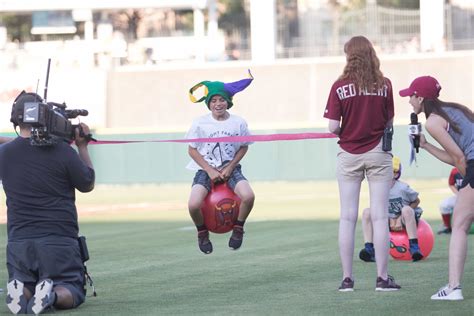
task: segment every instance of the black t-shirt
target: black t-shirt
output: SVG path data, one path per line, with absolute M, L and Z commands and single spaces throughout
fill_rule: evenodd
M 51 235 L 74 237 L 78 237 L 78 229 L 77 212 L 75 204 L 75 188 L 84 193 L 93 190 L 95 175 L 94 170 L 83 163 L 74 149 L 66 143 L 62 142 L 52 146 L 40 147 L 30 145 L 29 138 L 18 137 L 14 140 L 0 146 L 0 176 L 6 196 L 7 212 L 7 228 L 9 241 L 28 238 L 36 238 Z

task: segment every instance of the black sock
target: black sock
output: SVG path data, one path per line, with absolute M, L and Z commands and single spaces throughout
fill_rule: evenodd
M 409 243 L 410 245 L 414 244 L 418 244 L 418 239 L 416 238 L 412 239 L 409 239 Z
M 201 231 L 208 230 L 205 224 L 201 224 L 203 225 L 196 225 L 196 227 L 198 232 Z
M 374 244 L 370 242 L 366 242 L 365 244 L 365 248 L 374 248 Z
M 56 293 L 56 291 L 55 293 L 53 290 L 52 295 L 54 295 L 53 301 L 51 305 L 53 306 L 57 303 L 57 299 L 58 297 Z
M 241 221 L 240 220 L 236 220 L 235 225 L 243 227 L 245 223 L 245 220 Z

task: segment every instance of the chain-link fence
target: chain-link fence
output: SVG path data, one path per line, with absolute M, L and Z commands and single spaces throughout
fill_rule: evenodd
M 365 35 L 372 41 L 379 52 L 392 54 L 416 52 L 420 52 L 420 10 L 388 8 L 369 3 L 365 8 L 357 10 L 341 11 L 327 7 L 301 12 L 296 16 L 278 11 L 276 25 L 277 40 L 276 53 L 277 58 L 292 58 L 342 55 L 344 43 L 354 35 Z M 474 49 L 474 10 L 445 4 L 444 41 L 436 50 L 465 50 Z M 235 43 L 239 43 L 241 59 L 251 59 L 249 30 L 236 30 L 228 36 Z
M 365 9 L 343 12 L 324 10 L 317 12 L 310 12 L 299 18 L 301 27 L 300 36 L 292 39 L 290 43 L 278 51 L 277 56 L 282 57 L 306 57 L 332 55 L 343 55 L 343 45 L 352 36 L 362 34 L 370 38 L 380 52 L 391 53 L 416 52 L 420 50 L 420 10 L 386 8 L 370 3 Z M 474 10 L 464 9 L 447 4 L 445 8 L 445 28 L 444 44 L 437 49 L 449 50 L 474 49 Z M 280 37 L 278 42 L 283 42 Z
M 140 22 L 137 28 L 131 27 L 129 21 L 133 15 L 118 12 L 107 19 L 98 13 L 94 15 L 95 35 L 94 41 L 86 41 L 81 35 L 43 35 L 40 41 L 8 42 L 0 52 L 1 57 L 0 67 L 16 68 L 27 64 L 37 58 L 44 58 L 43 53 L 49 55 L 54 52 L 61 64 L 67 64 L 85 66 L 94 65 L 105 68 L 125 64 L 153 64 L 165 61 L 201 59 L 199 60 L 222 60 L 251 59 L 251 34 L 248 7 L 241 14 L 228 15 L 226 23 L 237 27 L 226 27 L 222 21 L 220 36 L 204 48 L 218 48 L 211 54 L 197 51 L 193 31 L 193 11 L 165 10 L 144 10 L 139 14 Z M 356 10 L 343 10 L 339 7 L 329 5 L 306 9 L 298 8 L 296 1 L 277 1 L 275 27 L 276 39 L 275 54 L 277 58 L 298 58 L 343 55 L 343 44 L 354 35 L 364 35 L 371 40 L 379 53 L 396 54 L 420 52 L 420 10 L 387 8 L 368 1 L 366 6 Z M 464 8 L 446 3 L 444 11 L 444 38 L 433 50 L 440 51 L 449 50 L 474 50 L 474 7 Z M 136 29 L 135 35 L 130 37 L 130 29 Z M 84 27 L 79 27 L 79 34 L 84 34 Z
M 448 5 L 445 8 L 446 32 L 447 48 L 450 50 L 469 50 L 474 49 L 474 8 L 470 9 L 464 9 L 456 6 Z

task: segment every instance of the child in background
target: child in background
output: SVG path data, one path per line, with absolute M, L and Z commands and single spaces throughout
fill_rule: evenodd
M 414 261 L 422 260 L 423 256 L 418 245 L 417 232 L 417 225 L 423 211 L 419 206 L 420 200 L 417 192 L 411 189 L 409 185 L 399 180 L 401 173 L 401 166 L 400 159 L 394 155 L 393 160 L 393 183 L 389 195 L 389 225 L 390 231 L 400 231 L 406 229 L 409 240 L 409 250 L 413 260 Z M 375 252 L 373 244 L 373 230 L 370 215 L 370 209 L 368 208 L 363 211 L 362 222 L 365 243 L 365 247 L 360 251 L 359 256 L 361 260 L 368 262 L 375 262 Z
M 451 234 L 452 229 L 451 226 L 451 220 L 459 189 L 462 184 L 463 178 L 458 169 L 457 168 L 453 168 L 450 173 L 448 180 L 449 187 L 454 195 L 447 198 L 443 200 L 440 204 L 440 211 L 442 218 L 443 222 L 443 226 L 441 228 L 438 232 L 438 234 Z
M 240 249 L 243 239 L 245 221 L 252 209 L 254 202 L 254 193 L 242 172 L 240 162 L 247 152 L 249 143 L 223 142 L 197 142 L 189 143 L 188 152 L 192 159 L 187 168 L 196 172 L 193 182 L 188 204 L 189 212 L 198 232 L 198 247 L 205 254 L 212 253 L 213 247 L 209 237 L 209 232 L 206 226 L 200 209 L 204 199 L 211 190 L 211 183 L 224 182 L 238 195 L 241 200 L 239 214 L 229 241 L 229 247 L 234 250 Z M 190 100 L 195 103 L 204 101 L 211 113 L 200 117 L 195 120 L 185 137 L 189 139 L 202 138 L 214 138 L 232 136 L 245 136 L 250 135 L 246 121 L 242 118 L 227 112 L 233 105 L 232 98 L 234 94 L 243 90 L 252 82 L 253 78 L 249 72 L 250 78 L 230 83 L 225 83 L 217 81 L 202 81 L 190 89 Z M 206 94 L 198 100 L 193 96 L 193 92 L 204 85 Z

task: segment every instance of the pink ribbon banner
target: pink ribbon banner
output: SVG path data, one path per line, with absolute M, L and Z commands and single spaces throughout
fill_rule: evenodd
M 220 142 L 259 142 L 284 141 L 290 141 L 312 139 L 337 138 L 337 135 L 330 133 L 291 133 L 289 134 L 274 134 L 260 135 L 238 136 L 221 137 L 211 138 L 180 139 L 156 140 L 132 140 L 128 141 L 122 140 L 105 140 L 91 141 L 90 144 L 120 144 L 135 143 L 158 142 L 192 143 L 213 142 L 213 143 Z

